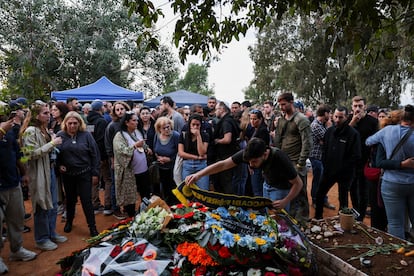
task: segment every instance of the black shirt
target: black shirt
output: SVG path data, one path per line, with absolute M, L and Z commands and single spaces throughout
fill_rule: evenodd
M 292 163 L 286 154 L 277 148 L 271 147 L 270 152 L 268 158 L 264 162 L 261 167 L 266 183 L 271 186 L 280 189 L 290 189 L 292 184 L 288 181 L 295 179 L 297 176 L 297 172 Z M 231 158 L 234 163 L 239 164 L 243 162 L 248 163 L 243 158 L 244 149 L 234 154 Z

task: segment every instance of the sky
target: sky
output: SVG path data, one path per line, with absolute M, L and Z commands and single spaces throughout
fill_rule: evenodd
M 246 37 L 241 36 L 239 41 L 235 40 L 226 46 L 218 56 L 219 60 L 211 62 L 208 74 L 209 87 L 214 89 L 216 98 L 224 101 L 230 104 L 234 101 L 244 102 L 243 89 L 247 88 L 253 78 L 253 63 L 249 56 L 248 47 L 256 42 L 254 30 L 250 30 L 246 33 Z M 165 4 L 167 0 L 155 0 L 154 3 L 156 7 L 161 5 L 165 18 L 160 17 L 157 25 L 161 38 L 161 42 L 165 45 L 169 46 L 178 57 L 178 51 L 172 41 L 172 35 L 175 25 L 174 16 L 169 4 Z M 189 56 L 185 65 L 180 64 L 182 73 L 184 76 L 188 64 L 191 63 L 203 64 L 202 58 L 198 56 Z

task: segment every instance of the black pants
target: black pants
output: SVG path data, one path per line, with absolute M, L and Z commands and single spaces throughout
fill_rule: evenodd
M 142 198 L 147 197 L 145 198 L 149 199 L 152 193 L 153 193 L 148 170 L 144 172 L 139 174 L 135 174 L 135 175 L 137 190 Z
M 365 177 L 363 171 L 363 167 L 358 167 L 357 169 L 355 178 L 354 178 L 350 188 L 350 194 L 353 208 L 357 210 L 360 214 L 360 215 L 357 219 L 358 221 L 362 221 L 365 216 L 366 212 L 366 209 L 368 205 L 368 185 Z
M 324 174 L 316 195 L 316 201 L 315 218 L 320 220 L 323 216 L 323 209 L 324 205 L 325 197 L 334 184 L 338 182 L 338 187 L 339 199 L 340 209 L 348 206 L 348 194 L 350 187 L 353 178 L 339 179 L 336 177 L 328 176 Z
M 175 182 L 173 179 L 173 169 L 161 169 L 161 167 L 159 171 L 160 175 L 160 181 L 163 197 L 163 198 L 169 206 L 173 205 L 179 203 L 179 202 L 176 198 L 172 192 L 172 191 L 176 186 Z
M 380 206 L 378 201 L 383 199 L 382 198 L 379 185 L 380 181 L 381 180 L 374 182 L 368 181 L 369 191 L 369 195 L 371 210 L 371 227 L 373 227 L 383 231 L 386 231 L 388 222 L 384 205 Z
M 75 176 L 63 174 L 63 180 L 65 191 L 66 198 L 66 202 L 67 220 L 72 222 L 74 218 L 77 199 L 78 195 L 79 196 L 84 214 L 89 228 L 92 228 L 96 226 L 94 213 L 92 201 L 92 176 L 90 172 L 88 172 Z

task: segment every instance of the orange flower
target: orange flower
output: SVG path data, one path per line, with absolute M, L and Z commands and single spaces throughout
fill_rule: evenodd
M 207 253 L 204 248 L 199 245 L 198 243 L 193 243 L 185 242 L 178 245 L 176 250 L 179 253 L 183 256 L 187 257 L 191 264 L 195 265 L 214 266 L 218 265 Z

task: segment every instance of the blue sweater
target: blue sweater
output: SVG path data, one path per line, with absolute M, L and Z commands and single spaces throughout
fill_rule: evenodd
M 386 153 L 387 158 L 389 158 L 393 150 L 409 128 L 404 126 L 398 125 L 391 125 L 384 128 L 377 132 L 373 135 L 367 138 L 366 143 L 367 147 L 373 145 L 380 143 L 384 148 Z M 390 182 L 401 184 L 414 184 L 414 169 L 386 169 L 384 172 L 383 179 Z M 402 161 L 410 157 L 414 157 L 414 132 L 404 144 L 401 148 L 395 155 L 392 160 Z

